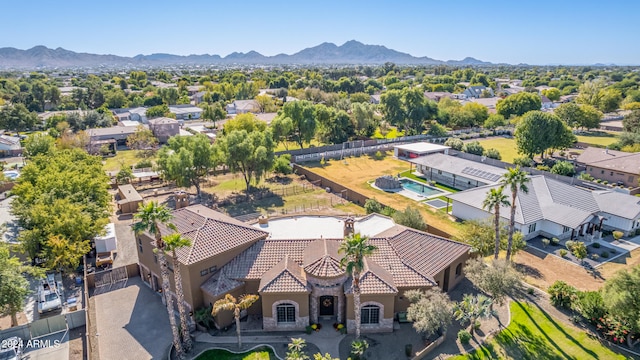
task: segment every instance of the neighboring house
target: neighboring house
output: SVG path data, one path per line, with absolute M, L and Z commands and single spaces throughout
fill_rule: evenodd
M 549 99 L 544 95 L 540 95 L 541 99 L 541 110 L 551 109 L 555 107 L 555 104 Z
M 489 88 L 491 87 L 481 86 L 469 86 L 463 93 L 466 97 L 467 98 L 478 98 L 483 97 L 483 93 L 488 92 L 489 96 L 490 97 L 494 97 L 494 94 L 493 89 Z
M 196 85 L 192 86 L 186 86 L 186 90 L 187 90 L 189 96 L 192 96 L 197 93 L 201 91 L 202 88 L 203 90 L 203 86 L 199 85 Z
M 493 97 L 489 98 L 471 98 L 465 101 L 477 103 L 487 107 L 489 113 L 496 113 L 496 108 L 497 102 L 502 99 L 496 97 Z
M 201 108 L 188 104 L 183 105 L 173 105 L 169 106 L 169 111 L 174 114 L 178 120 L 195 120 L 200 118 L 202 114 L 203 110 Z
M 260 106 L 256 100 L 235 100 L 226 106 L 226 112 L 229 114 L 237 114 L 250 113 L 248 112 L 254 113 L 258 113 L 260 110 Z
M 380 104 L 381 99 L 381 95 L 380 94 L 376 94 L 374 95 L 370 95 L 370 103 L 373 104 Z
M 136 132 L 139 125 L 134 126 L 115 126 L 107 128 L 95 128 L 87 129 L 86 132 L 89 137 L 89 141 L 93 142 L 105 140 L 114 140 L 120 145 L 124 145 L 128 136 Z
M 589 240 L 600 237 L 602 230 L 618 230 L 628 235 L 640 228 L 640 198 L 613 191 L 589 191 L 540 175 L 530 177 L 530 181 L 527 185 L 529 193 L 518 192 L 515 222 L 515 227 L 528 240 L 537 236 L 554 237 L 561 239 L 578 238 Z M 464 191 L 448 196 L 453 202 L 452 215 L 463 220 L 476 220 L 493 218 L 492 210 L 484 209 L 482 205 L 490 188 L 498 188 L 500 185 L 494 184 Z M 503 220 L 509 222 L 510 206 L 503 206 L 500 213 Z M 511 194 L 509 189 L 505 188 L 503 193 L 510 198 Z
M 448 92 L 434 92 L 424 91 L 424 96 L 430 100 L 437 102 L 439 102 L 443 97 L 453 98 L 453 94 Z
M 179 135 L 180 131 L 180 125 L 178 121 L 174 119 L 163 117 L 158 118 L 154 118 L 149 120 L 149 127 L 153 134 L 158 140 L 161 143 L 166 143 L 170 137 Z
M 21 138 L 12 136 L 4 135 L 0 135 L 0 152 L 12 153 L 15 152 L 20 152 L 22 148 L 20 143 L 20 139 Z
M 300 331 L 310 324 L 325 319 L 347 324 L 349 332 L 354 331 L 352 280 L 340 265 L 341 254 L 337 251 L 345 235 L 355 231 L 370 237 L 370 243 L 378 248 L 373 255 L 365 259 L 365 267 L 360 276 L 363 332 L 392 332 L 395 314 L 406 311 L 410 303 L 404 295 L 405 290 L 438 287 L 446 292 L 452 289 L 464 278 L 463 269 L 471 248 L 467 245 L 397 225 L 389 218 L 375 214 L 358 219 L 323 216 L 305 216 L 267 220 L 253 226 L 248 225 L 201 205 L 193 205 L 173 212 L 173 220 L 178 232 L 191 240 L 192 246 L 177 250 L 187 308 L 191 310 L 210 305 L 229 293 L 235 296 L 248 293 L 261 295 L 259 301 L 245 312 L 262 318 L 263 329 L 269 331 Z M 140 273 L 145 283 L 156 291 L 160 289 L 160 270 L 153 251 L 152 236 L 146 233 L 137 236 Z M 223 312 L 214 318 L 218 327 L 229 326 L 233 321 L 232 312 Z M 163 235 L 173 231 L 161 225 Z
M 191 97 L 191 98 L 194 102 L 195 105 L 199 105 L 198 104 L 203 102 L 204 101 L 204 97 L 206 94 L 206 92 L 205 91 L 201 91 L 196 93 Z
M 425 156 L 407 159 L 409 162 L 416 165 L 416 174 L 421 177 L 433 181 L 461 190 L 483 186 L 497 183 L 502 176 L 507 170 L 486 164 L 448 155 L 445 153 L 435 153 Z
M 419 142 L 415 143 L 405 144 L 394 146 L 394 156 L 397 158 L 402 159 L 410 158 L 408 159 L 416 158 L 430 154 L 437 153 L 443 153 L 447 154 L 450 147 L 431 143 L 423 142 Z
M 114 116 L 118 122 L 125 121 L 136 121 L 140 123 L 146 124 L 148 120 L 146 116 L 147 107 L 138 107 L 134 108 L 111 109 Z
M 576 159 L 576 164 L 585 167 L 587 173 L 597 179 L 605 180 L 613 184 L 620 184 L 629 187 L 638 187 L 640 179 L 640 153 L 631 153 L 600 148 L 588 147 Z

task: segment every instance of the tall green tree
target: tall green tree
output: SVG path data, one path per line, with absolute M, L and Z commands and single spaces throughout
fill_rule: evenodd
M 201 183 L 211 170 L 218 165 L 216 152 L 209 139 L 205 134 L 198 134 L 193 136 L 177 136 L 170 138 L 167 145 L 162 147 L 158 154 L 157 163 L 163 177 L 168 180 L 175 181 L 177 186 L 182 187 L 186 187 L 195 186 L 198 197 L 201 197 Z
M 339 253 L 344 254 L 340 261 L 340 266 L 352 277 L 352 288 L 354 303 L 355 327 L 355 336 L 357 340 L 360 336 L 361 318 L 360 285 L 360 275 L 364 268 L 364 257 L 372 255 L 377 248 L 368 243 L 368 238 L 357 233 L 352 233 L 347 236 L 340 245 Z
M 302 149 L 305 143 L 309 143 L 315 134 L 317 126 L 317 121 L 315 115 L 315 108 L 312 102 L 302 100 L 304 101 L 298 101 L 286 102 L 278 113 L 277 118 L 287 118 L 291 119 L 292 127 L 292 131 L 290 135 L 291 139 L 295 141 Z
M 515 229 L 516 199 L 519 191 L 525 194 L 529 193 L 527 185 L 530 180 L 527 175 L 527 173 L 518 166 L 514 168 L 512 167 L 500 178 L 500 183 L 503 187 L 507 187 L 511 190 L 510 217 L 506 259 L 508 262 L 511 258 L 513 239 Z
M 87 154 L 84 150 L 73 149 L 71 150 L 56 150 L 48 154 L 42 154 L 31 159 L 24 168 L 12 192 L 16 196 L 12 204 L 12 213 L 16 216 L 18 225 L 23 229 L 18 236 L 21 245 L 31 259 L 41 258 L 46 260 L 54 256 L 52 244 L 47 244 L 47 240 L 56 236 L 71 242 L 74 248 L 81 248 L 102 231 L 108 220 L 111 198 L 108 192 L 108 179 L 102 167 L 101 159 Z M 78 263 L 82 254 L 67 252 L 73 258 L 64 261 L 69 264 Z
M 223 162 L 228 166 L 231 171 L 241 173 L 245 182 L 247 194 L 250 190 L 250 185 L 253 179 L 258 179 L 264 174 L 272 168 L 274 160 L 274 146 L 270 130 L 264 131 L 254 131 L 249 133 L 245 130 L 235 130 L 225 135 L 216 141 L 216 146 Z
M 52 153 L 55 149 L 55 139 L 45 133 L 38 133 L 30 135 L 26 140 L 24 148 L 24 155 L 28 158 L 32 158 L 38 155 L 48 155 Z
M 241 296 L 237 299 L 227 293 L 224 298 L 218 300 L 213 304 L 212 315 L 215 316 L 221 311 L 231 311 L 233 312 L 236 325 L 236 330 L 238 342 L 238 347 L 242 346 L 240 322 L 240 315 L 241 311 L 247 309 L 252 306 L 255 302 L 259 300 L 259 295 L 247 294 Z
M 500 206 L 510 206 L 507 195 L 504 194 L 504 187 L 501 186 L 497 188 L 491 188 L 488 193 L 482 204 L 483 208 L 490 210 L 493 209 L 494 215 L 495 238 L 494 259 L 498 258 L 500 247 Z
M 19 103 L 17 104 L 8 105 L 0 109 L 0 127 L 7 130 L 14 131 L 24 131 L 33 128 L 38 121 L 37 114 L 34 112 L 30 112 L 23 104 Z
M 606 281 L 603 290 L 603 297 L 605 305 L 608 311 L 617 319 L 628 324 L 630 331 L 626 334 L 628 347 L 632 348 L 640 342 L 640 338 L 636 336 L 634 340 L 634 335 L 640 333 L 640 266 L 636 266 L 629 271 L 622 270 L 618 272 L 611 278 Z
M 291 118 L 285 117 L 276 117 L 271 121 L 270 127 L 272 132 L 273 140 L 277 143 L 275 144 L 282 143 L 286 150 L 288 150 L 288 138 L 293 130 L 293 123 Z
M 164 297 L 173 337 L 173 344 L 178 358 L 183 358 L 184 352 L 180 335 L 174 314 L 173 303 L 170 293 L 170 288 L 169 271 L 167 261 L 165 254 L 166 250 L 166 244 L 163 240 L 161 225 L 167 227 L 175 229 L 174 225 L 170 223 L 172 216 L 171 211 L 165 206 L 154 201 L 144 204 L 134 216 L 136 221 L 133 226 L 134 232 L 138 234 L 145 232 L 150 233 L 154 238 L 154 251 L 161 269 L 162 287 L 162 292 Z
M 26 269 L 21 263 L 19 259 L 10 255 L 9 247 L 4 243 L 0 241 L 0 314 L 11 316 L 11 326 L 18 326 L 17 314 L 23 310 L 26 298 L 30 292 L 28 280 L 23 275 Z
M 496 105 L 496 112 L 508 119 L 513 115 L 516 116 L 521 116 L 530 111 L 539 110 L 541 109 L 541 99 L 539 95 L 527 92 L 520 92 L 498 101 Z
M 191 246 L 191 242 L 188 238 L 182 237 L 178 232 L 165 236 L 164 237 L 165 251 L 171 254 L 173 262 L 174 276 L 174 281 L 177 299 L 177 303 L 179 312 L 180 319 L 181 337 L 185 352 L 191 351 L 192 343 L 189 329 L 187 316 L 188 316 L 185 306 L 184 295 L 180 265 L 176 250 Z
M 557 116 L 540 111 L 531 111 L 521 118 L 516 128 L 515 135 L 518 151 L 532 158 L 536 154 L 541 154 L 542 158 L 546 150 L 551 148 L 556 149 L 560 149 L 568 147 L 575 141 L 575 137 L 572 133 Z

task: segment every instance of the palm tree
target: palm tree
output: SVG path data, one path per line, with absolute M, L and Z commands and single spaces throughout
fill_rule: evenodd
M 352 233 L 347 236 L 341 244 L 339 249 L 339 253 L 344 253 L 344 256 L 340 259 L 340 264 L 352 278 L 352 289 L 354 301 L 355 323 L 355 336 L 357 340 L 360 336 L 361 317 L 360 308 L 360 289 L 359 284 L 360 278 L 360 274 L 364 267 L 364 257 L 372 254 L 376 249 L 376 247 L 367 243 L 368 237 L 362 236 L 358 233 L 354 234 Z
M 155 240 L 154 242 L 155 252 L 161 270 L 162 286 L 162 291 L 164 295 L 171 328 L 173 336 L 173 343 L 176 350 L 176 354 L 179 358 L 183 358 L 184 353 L 173 309 L 173 302 L 169 293 L 170 287 L 169 276 L 169 272 L 165 255 L 165 244 L 163 240 L 160 228 L 160 223 L 170 228 L 175 228 L 175 226 L 169 222 L 172 217 L 170 210 L 165 205 L 160 205 L 156 202 L 150 202 L 141 207 L 134 217 L 138 220 L 133 226 L 134 231 L 138 234 L 147 231 L 153 235 Z
M 527 173 L 518 166 L 514 168 L 509 168 L 507 173 L 504 174 L 500 182 L 504 186 L 508 186 L 510 189 L 512 194 L 511 199 L 511 208 L 509 228 L 507 250 L 506 258 L 508 262 L 511 256 L 511 252 L 513 240 L 513 236 L 515 229 L 516 198 L 519 190 L 524 193 L 528 193 L 528 189 L 526 185 L 530 180 L 527 176 Z
M 491 188 L 487 195 L 482 204 L 483 208 L 488 209 L 494 208 L 495 242 L 494 258 L 497 259 L 499 254 L 500 246 L 500 207 L 504 205 L 505 206 L 510 206 L 508 198 L 503 192 L 503 188 L 502 186 L 498 188 Z
M 292 338 L 290 343 L 287 345 L 288 351 L 286 355 L 285 360 L 307 360 L 310 358 L 304 352 L 306 345 L 306 341 L 301 338 Z
M 215 316 L 221 311 L 224 310 L 233 311 L 236 325 L 236 329 L 238 340 L 238 346 L 241 347 L 242 345 L 241 339 L 240 320 L 240 314 L 241 310 L 247 309 L 255 303 L 259 299 L 259 295 L 248 294 L 242 295 L 236 300 L 231 294 L 226 294 L 224 298 L 218 300 L 213 304 L 212 315 Z
M 475 296 L 469 294 L 465 294 L 462 301 L 459 302 L 454 305 L 454 316 L 463 326 L 468 320 L 470 323 L 470 327 L 469 331 L 472 336 L 474 334 L 475 324 L 478 319 L 487 318 L 493 315 L 492 307 L 493 301 L 485 295 L 479 294 Z
M 192 344 L 191 338 L 188 326 L 187 315 L 184 303 L 184 294 L 182 286 L 182 280 L 180 266 L 176 252 L 177 248 L 187 247 L 191 246 L 191 241 L 188 239 L 183 237 L 177 232 L 164 237 L 165 249 L 166 251 L 171 253 L 173 259 L 174 277 L 175 288 L 177 299 L 180 321 L 182 340 L 185 352 L 189 352 L 191 350 Z

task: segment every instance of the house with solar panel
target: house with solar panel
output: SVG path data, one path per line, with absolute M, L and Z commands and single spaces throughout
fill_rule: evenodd
M 456 189 L 463 190 L 487 185 L 496 184 L 507 170 L 480 162 L 473 161 L 442 153 L 433 153 L 429 155 L 406 159 L 410 163 L 415 166 L 414 174 L 428 180 L 447 185 Z
M 227 294 L 237 297 L 243 294 L 260 294 L 259 301 L 240 315 L 260 322 L 265 331 L 282 331 L 303 330 L 312 323 L 326 322 L 346 324 L 348 333 L 355 330 L 355 321 L 351 277 L 340 265 L 341 255 L 338 250 L 345 236 L 355 232 L 367 237 L 376 248 L 372 255 L 365 258 L 364 269 L 360 275 L 361 301 L 361 328 L 363 332 L 392 332 L 394 319 L 406 311 L 410 303 L 404 295 L 407 290 L 437 288 L 445 292 L 450 291 L 464 278 L 463 269 L 472 249 L 468 245 L 396 224 L 391 218 L 376 214 L 358 218 L 330 216 L 301 216 L 261 219 L 257 224 L 246 224 L 202 205 L 193 205 L 174 210 L 172 220 L 175 230 L 160 224 L 162 234 L 177 232 L 191 240 L 191 246 L 181 248 L 176 251 L 181 272 L 185 305 L 190 311 L 210 305 Z M 156 291 L 161 291 L 160 268 L 153 247 L 153 236 L 148 233 L 137 234 L 137 245 L 140 275 L 145 284 Z M 233 323 L 232 312 L 221 312 L 214 319 L 218 327 L 226 327 Z M 168 253 L 171 272 L 174 263 Z M 173 276 L 170 276 L 171 288 L 174 289 Z M 172 290 L 173 301 L 178 301 Z

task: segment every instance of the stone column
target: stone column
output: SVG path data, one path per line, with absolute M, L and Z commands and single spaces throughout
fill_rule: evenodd
M 337 322 L 339 323 L 343 323 L 343 313 L 344 303 L 343 305 L 344 299 L 344 295 L 339 294 L 335 297 L 337 297 Z
M 312 323 L 318 323 L 318 311 L 319 313 L 318 306 L 319 306 L 318 301 L 318 297 L 315 291 L 311 293 L 310 310 L 309 309 L 310 315 L 309 313 L 310 317 Z

